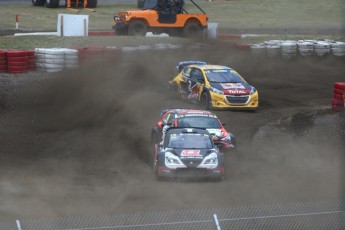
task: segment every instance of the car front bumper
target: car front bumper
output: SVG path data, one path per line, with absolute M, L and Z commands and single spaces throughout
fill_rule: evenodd
M 256 92 L 251 95 L 245 96 L 246 97 L 244 101 L 238 102 L 232 102 L 227 98 L 231 98 L 231 96 L 227 95 L 219 94 L 212 92 L 210 92 L 211 100 L 211 104 L 213 108 L 225 109 L 229 108 L 229 109 L 250 110 L 255 110 L 257 109 L 259 105 L 258 92 Z M 241 98 L 239 97 L 232 97 L 234 98 Z
M 224 176 L 224 168 L 216 168 L 212 169 L 202 168 L 179 168 L 175 169 L 164 167 L 158 167 L 157 173 L 159 177 L 182 178 L 219 178 Z

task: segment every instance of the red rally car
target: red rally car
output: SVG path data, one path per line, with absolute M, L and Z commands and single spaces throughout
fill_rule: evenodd
M 236 150 L 236 139 L 234 135 L 225 129 L 223 124 L 214 113 L 205 110 L 183 109 L 165 109 L 161 111 L 161 117 L 154 128 L 152 128 L 151 135 L 151 139 L 152 143 L 157 144 L 162 140 L 162 131 L 164 126 L 167 126 L 183 128 L 204 128 L 210 133 L 215 144 L 219 148 L 225 150 Z

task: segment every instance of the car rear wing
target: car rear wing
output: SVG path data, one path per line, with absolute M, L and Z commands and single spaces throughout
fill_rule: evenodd
M 181 61 L 180 63 L 179 61 L 176 67 L 177 71 L 179 72 L 187 66 L 190 65 L 206 65 L 207 63 L 203 61 Z

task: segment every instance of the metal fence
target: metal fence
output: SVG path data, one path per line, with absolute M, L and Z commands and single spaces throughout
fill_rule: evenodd
M 345 215 L 344 202 L 338 201 L 320 201 L 309 203 L 296 203 L 274 204 L 251 206 L 243 206 L 228 208 L 177 210 L 150 212 L 141 212 L 126 214 L 121 214 L 98 216 L 72 217 L 40 219 L 6 220 L 0 220 L 0 229 L 9 230 L 113 230 L 117 230 L 132 229 L 136 230 L 155 229 L 159 230 L 164 229 L 194 230 L 211 229 L 221 230 L 228 229 L 234 230 L 239 229 L 271 230 L 296 229 L 306 230 L 331 229 L 345 229 Z

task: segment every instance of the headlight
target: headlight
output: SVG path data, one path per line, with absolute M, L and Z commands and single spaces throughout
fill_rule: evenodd
M 129 19 L 128 18 L 128 14 L 126 12 L 125 16 L 125 20 Z
M 221 91 L 215 88 L 211 87 L 210 90 L 215 93 L 224 95 L 225 94 Z
M 254 94 L 256 91 L 257 90 L 253 87 L 251 87 L 250 95 Z
M 212 153 L 205 157 L 201 164 L 197 167 L 208 168 L 216 168 L 218 165 L 218 158 L 216 153 L 214 152 L 212 152 Z
M 165 155 L 165 165 L 170 168 L 178 168 L 185 167 L 185 166 L 179 158 L 170 152 L 166 152 Z

